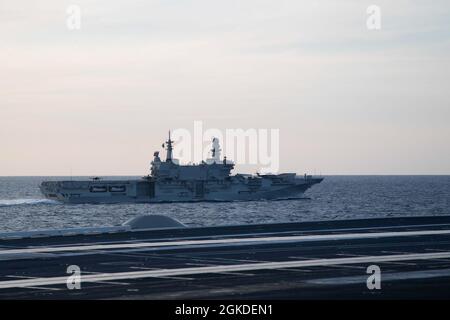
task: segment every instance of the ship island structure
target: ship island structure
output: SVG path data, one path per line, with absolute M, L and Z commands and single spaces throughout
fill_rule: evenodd
M 78 204 L 85 203 L 147 203 L 178 202 L 225 201 L 275 200 L 301 198 L 306 190 L 324 179 L 320 177 L 314 177 L 310 175 L 299 176 L 295 173 L 269 174 L 231 174 L 235 164 L 225 158 L 221 159 L 221 151 L 218 139 L 214 138 L 212 142 L 211 157 L 199 164 L 180 165 L 177 159 L 173 159 L 173 142 L 170 137 L 163 146 L 167 149 L 166 160 L 162 161 L 157 150 L 154 154 L 150 174 L 139 179 L 121 180 L 106 180 L 96 177 L 89 180 L 45 181 L 41 183 L 40 190 L 47 199 L 56 200 L 61 202 Z

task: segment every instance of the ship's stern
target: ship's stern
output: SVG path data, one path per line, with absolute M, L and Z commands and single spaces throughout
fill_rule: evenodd
M 64 197 L 62 195 L 60 191 L 59 183 L 55 181 L 43 181 L 39 186 L 39 188 L 44 197 L 51 200 L 64 201 Z

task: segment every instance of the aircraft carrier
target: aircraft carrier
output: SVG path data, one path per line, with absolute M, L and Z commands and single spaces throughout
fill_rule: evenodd
M 93 228 L 7 233 L 0 234 L 0 299 L 234 299 L 427 299 L 431 298 L 448 299 L 450 295 L 450 216 L 385 218 L 374 219 L 228 226 L 192 228 L 162 216 L 144 216 L 115 227 Z M 378 287 L 368 287 L 368 280 L 374 267 L 379 269 L 381 278 Z M 80 271 L 78 281 L 72 277 L 78 267 Z M 78 283 L 79 287 L 69 286 Z
M 129 180 L 103 180 L 98 177 L 85 181 L 44 181 L 40 186 L 40 190 L 46 198 L 66 203 L 144 203 L 169 202 L 233 201 L 270 200 L 299 198 L 312 186 L 322 181 L 323 177 L 314 177 L 310 175 L 298 176 L 294 173 L 270 174 L 259 174 L 255 175 L 243 174 L 230 175 L 234 167 L 233 162 L 221 157 L 221 151 L 218 139 L 213 139 L 213 146 L 211 150 L 211 158 L 194 165 L 180 165 L 177 159 L 173 159 L 173 142 L 170 137 L 162 147 L 167 147 L 167 155 L 165 161 L 160 160 L 159 153 L 155 151 L 150 174 L 141 179 Z

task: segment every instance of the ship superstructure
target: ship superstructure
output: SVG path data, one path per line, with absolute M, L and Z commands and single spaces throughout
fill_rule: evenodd
M 39 187 L 46 198 L 68 203 L 125 203 L 180 202 L 254 200 L 269 200 L 293 198 L 300 198 L 306 190 L 315 184 L 319 183 L 324 179 L 306 175 L 298 177 L 295 173 L 273 174 L 258 174 L 254 175 L 240 174 L 231 175 L 231 172 L 234 168 L 234 163 L 225 157 L 221 160 L 221 151 L 218 139 L 214 138 L 212 142 L 211 157 L 199 164 L 189 165 L 180 165 L 177 160 L 173 158 L 173 142 L 170 136 L 163 146 L 167 151 L 165 161 L 162 161 L 158 151 L 155 152 L 149 175 L 140 179 L 128 180 L 104 180 L 96 177 L 90 180 L 66 181 L 45 181 Z

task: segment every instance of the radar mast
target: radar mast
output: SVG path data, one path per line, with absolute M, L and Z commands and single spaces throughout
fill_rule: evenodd
M 212 140 L 212 147 L 211 151 L 212 155 L 212 159 L 215 161 L 220 161 L 221 151 L 220 145 L 219 143 L 219 139 L 214 137 Z
M 166 162 L 172 162 L 173 157 L 172 156 L 173 152 L 173 148 L 172 143 L 175 142 L 171 140 L 171 133 L 169 129 L 169 137 L 167 141 L 166 140 L 167 147 L 167 151 Z

